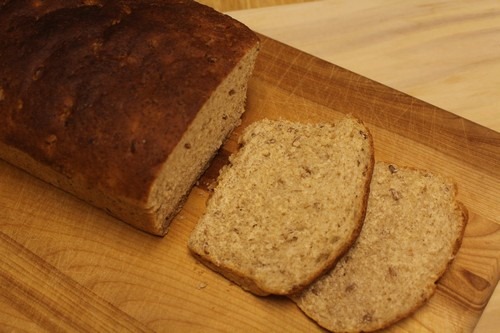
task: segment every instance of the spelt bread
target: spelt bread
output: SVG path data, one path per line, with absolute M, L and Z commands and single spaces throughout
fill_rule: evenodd
M 277 294 L 289 294 L 302 289 L 331 267 L 353 242 L 359 233 L 365 213 L 369 185 L 373 169 L 373 146 L 370 134 L 360 121 L 349 117 L 334 124 L 302 124 L 281 120 L 262 120 L 249 126 L 240 139 L 241 149 L 230 158 L 230 165 L 222 169 L 213 194 L 207 204 L 206 212 L 193 231 L 189 240 L 189 247 L 194 255 L 211 268 L 237 283 L 243 288 L 258 295 Z
M 259 42 L 257 35 L 238 22 L 205 6 L 189 0 L 111 1 L 97 0 L 31 1 L 0 1 L 0 157 L 38 177 L 77 196 L 138 228 L 157 235 L 165 234 L 169 223 L 193 185 L 225 138 L 239 122 L 246 98 L 247 83 L 257 55 Z
M 367 212 L 364 225 L 357 242 L 332 270 L 301 293 L 292 298 L 307 315 L 329 330 L 339 332 L 348 332 L 371 331 L 383 328 L 409 315 L 422 305 L 435 291 L 437 281 L 443 273 L 459 248 L 467 220 L 467 210 L 455 199 L 456 189 L 452 182 L 438 175 L 426 171 L 400 167 L 382 162 L 377 162 L 373 174 Z

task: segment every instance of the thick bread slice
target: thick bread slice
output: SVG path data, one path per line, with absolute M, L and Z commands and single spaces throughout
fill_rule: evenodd
M 38 177 L 73 194 L 136 227 L 154 234 L 163 235 L 189 191 L 229 133 L 238 125 L 245 106 L 247 83 L 258 53 L 259 41 L 256 34 L 239 22 L 208 7 L 191 0 L 102 0 L 84 1 L 80 0 L 36 1 L 0 1 L 0 157 Z
M 400 167 L 377 161 L 372 180 L 367 212 L 364 225 L 357 242 L 329 273 L 322 277 L 300 294 L 292 298 L 307 315 L 329 330 L 339 332 L 348 332 L 371 331 L 383 328 L 409 315 L 422 305 L 435 291 L 437 281 L 444 272 L 460 246 L 467 219 L 467 210 L 455 199 L 456 191 L 455 185 L 449 180 L 426 171 Z
M 257 295 L 276 294 L 288 294 L 299 291 L 332 266 L 354 241 L 358 235 L 364 218 L 369 185 L 373 169 L 373 146 L 370 134 L 360 121 L 346 117 L 334 126 L 329 124 L 302 124 L 285 121 L 262 120 L 249 126 L 240 139 L 241 149 L 230 158 L 231 165 L 223 169 L 214 192 L 207 205 L 206 212 L 194 230 L 189 240 L 189 248 L 205 264 Z

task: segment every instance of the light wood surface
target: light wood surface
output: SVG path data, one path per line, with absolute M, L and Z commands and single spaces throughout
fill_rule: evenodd
M 198 2 L 210 6 L 215 9 L 222 12 L 226 12 L 230 11 L 251 9 L 291 4 L 304 3 L 313 1 L 317 0 L 239 0 L 235 1 L 235 0 L 230 1 L 226 0 L 195 0 Z
M 450 60 L 455 69 L 442 71 L 443 76 L 464 73 L 466 82 L 473 74 L 475 60 L 482 78 L 455 91 L 453 81 L 429 80 L 429 75 L 439 71 L 439 65 L 412 67 L 412 75 L 392 65 L 405 63 L 404 58 L 386 57 L 390 48 L 405 50 L 409 48 L 424 58 L 430 48 L 419 48 L 418 34 L 409 28 L 399 31 L 409 37 L 390 41 L 384 32 L 395 33 L 400 29 L 387 22 L 386 12 L 406 16 L 399 21 L 411 20 L 412 10 L 404 11 L 396 1 L 360 2 L 317 1 L 306 4 L 263 8 L 231 13 L 255 29 L 273 38 L 285 38 L 270 30 L 294 25 L 303 27 L 288 31 L 305 45 L 294 44 L 310 54 L 328 48 L 331 56 L 341 52 L 331 44 L 342 44 L 333 38 L 337 30 L 322 30 L 323 42 L 312 42 L 315 29 L 332 23 L 328 13 L 342 13 L 342 21 L 360 29 L 370 37 L 362 38 L 343 51 L 343 59 L 356 67 L 356 55 L 361 68 L 352 68 L 325 54 L 315 55 L 362 75 L 357 75 L 263 37 L 262 55 L 250 85 L 248 110 L 242 126 L 262 117 L 283 117 L 303 121 L 336 120 L 343 112 L 352 112 L 365 120 L 375 136 L 377 158 L 432 169 L 453 177 L 458 183 L 461 199 L 469 209 L 471 217 L 462 248 L 449 271 L 439 283 L 437 293 L 427 305 L 410 318 L 393 327 L 391 331 L 471 332 L 479 318 L 484 319 L 483 309 L 499 278 L 500 246 L 499 210 L 500 184 L 500 134 L 476 125 L 397 91 L 408 89 L 403 83 L 415 83 L 431 96 L 445 96 L 450 105 L 438 105 L 464 117 L 462 110 L 452 110 L 453 102 L 481 95 L 490 103 L 491 108 L 484 108 L 475 103 L 466 104 L 472 118 L 490 113 L 490 119 L 498 120 L 499 96 L 491 92 L 499 75 L 497 39 L 498 27 L 483 28 L 500 9 L 492 7 L 463 21 L 473 32 L 479 24 L 478 40 L 484 51 L 470 50 L 471 57 L 459 56 L 468 65 L 461 67 Z M 0 326 L 24 331 L 109 331 L 139 330 L 172 331 L 221 331 L 312 332 L 320 330 L 287 299 L 254 297 L 198 264 L 187 252 L 186 240 L 203 209 L 208 196 L 207 185 L 214 181 L 218 168 L 227 161 L 227 155 L 234 150 L 241 127 L 232 136 L 193 192 L 165 238 L 153 237 L 142 233 L 0 161 Z M 448 7 L 438 2 L 431 12 L 435 15 L 442 9 L 443 22 L 415 20 L 415 29 L 430 24 L 435 30 L 456 28 Z M 498 327 L 498 307 L 489 307 L 493 312 L 479 332 Z M 371 43 L 374 60 L 355 50 L 364 43 Z M 478 1 L 469 9 L 475 13 L 487 5 L 496 3 Z M 397 89 L 392 90 L 362 77 L 367 76 Z M 363 27 L 369 14 L 380 16 L 370 20 L 372 27 Z M 376 78 L 372 72 L 362 73 L 363 68 L 386 76 Z M 439 41 L 445 42 L 453 32 L 447 31 Z M 246 6 L 259 5 L 258 1 L 247 1 Z M 417 97 L 437 105 L 423 94 Z M 490 61 L 481 58 L 489 49 Z M 454 96 L 447 95 L 446 81 Z M 493 121 L 485 125 L 498 130 Z M 458 2 L 466 16 L 465 3 Z M 420 61 L 409 57 L 408 64 Z M 383 82 L 384 77 L 398 82 Z M 488 72 L 485 62 L 492 64 Z M 271 17 L 276 19 L 271 29 Z M 351 20 L 346 16 L 352 9 Z M 312 44 L 318 49 L 307 49 Z M 492 39 L 485 43 L 484 36 Z
M 250 9 L 229 14 L 261 33 L 323 59 L 404 92 L 494 130 L 500 132 L 500 1 L 492 1 L 418 1 L 364 0 L 356 1 L 323 0 L 312 3 L 288 5 L 284 7 L 262 8 L 243 6 L 237 9 Z M 476 333 L 498 332 L 500 325 L 500 288 L 497 287 L 476 328 Z M 495 205 L 500 205 L 500 198 Z M 495 222 L 500 223 L 498 216 Z
M 472 2 L 463 0 L 413 1 L 375 0 L 352 1 L 327 0 L 281 7 L 253 9 L 230 14 L 249 25 L 252 29 L 304 51 L 421 99 L 500 132 L 500 2 L 485 0 Z
M 191 194 L 184 208 L 174 221 L 167 236 L 160 238 L 143 233 L 5 163 L 0 161 L 0 211 L 1 247 L 0 266 L 8 268 L 0 271 L 1 294 L 0 319 L 3 326 L 29 330 L 35 325 L 41 330 L 54 331 L 67 329 L 97 331 L 109 329 L 110 318 L 118 318 L 119 330 L 140 330 L 140 324 L 154 331 L 197 332 L 215 331 L 230 332 L 321 332 L 318 326 L 306 318 L 289 299 L 277 297 L 255 297 L 198 263 L 187 251 L 187 238 L 203 212 L 210 192 L 206 189 L 214 182 L 220 168 L 237 148 L 237 139 L 246 125 L 260 118 L 282 118 L 304 122 L 335 121 L 345 113 L 351 113 L 363 120 L 374 135 L 376 158 L 406 165 L 431 169 L 456 179 L 459 189 L 459 199 L 468 207 L 470 218 L 462 245 L 452 265 L 440 281 L 436 293 L 425 306 L 409 318 L 391 327 L 389 331 L 429 332 L 472 331 L 499 277 L 500 245 L 500 226 L 496 222 L 499 212 L 495 204 L 500 192 L 500 169 L 493 167 L 500 162 L 500 134 L 477 125 L 409 96 L 262 36 L 261 53 L 249 87 L 248 106 L 242 125 L 231 136 Z

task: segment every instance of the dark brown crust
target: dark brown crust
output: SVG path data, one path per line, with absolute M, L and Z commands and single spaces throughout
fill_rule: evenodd
M 238 62 L 257 42 L 256 35 L 238 22 L 194 1 L 181 0 L 123 1 L 81 0 L 37 1 L 16 0 L 0 2 L 0 140 L 31 156 L 40 163 L 49 166 L 66 177 L 84 179 L 88 188 L 98 188 L 101 192 L 145 203 L 151 186 L 161 167 L 207 99 Z

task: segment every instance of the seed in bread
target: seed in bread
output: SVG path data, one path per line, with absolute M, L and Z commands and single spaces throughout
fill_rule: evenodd
M 42 179 L 57 186 L 139 228 L 154 234 L 163 235 L 196 180 L 227 136 L 239 122 L 244 109 L 248 81 L 256 59 L 259 43 L 257 35 L 242 24 L 208 7 L 191 0 L 159 0 L 143 1 L 121 0 L 82 0 L 36 1 L 0 1 L 0 157 Z
M 456 199 L 456 189 L 454 184 L 448 179 L 426 171 L 400 167 L 382 162 L 377 162 L 374 169 L 364 226 L 356 243 L 331 271 L 300 293 L 292 298 L 305 313 L 323 327 L 336 332 L 348 332 L 371 331 L 383 328 L 409 315 L 428 300 L 436 289 L 436 282 L 445 271 L 460 245 L 467 219 L 467 211 Z
M 201 261 L 247 290 L 258 295 L 275 294 L 288 294 L 299 291 L 331 267 L 356 239 L 363 221 L 374 160 L 371 135 L 362 123 L 350 116 L 334 124 L 302 124 L 281 120 L 264 120 L 251 124 L 245 131 L 240 140 L 242 146 L 238 152 L 230 158 L 230 165 L 222 170 L 213 194 L 208 202 L 206 211 L 190 236 L 189 248 Z

